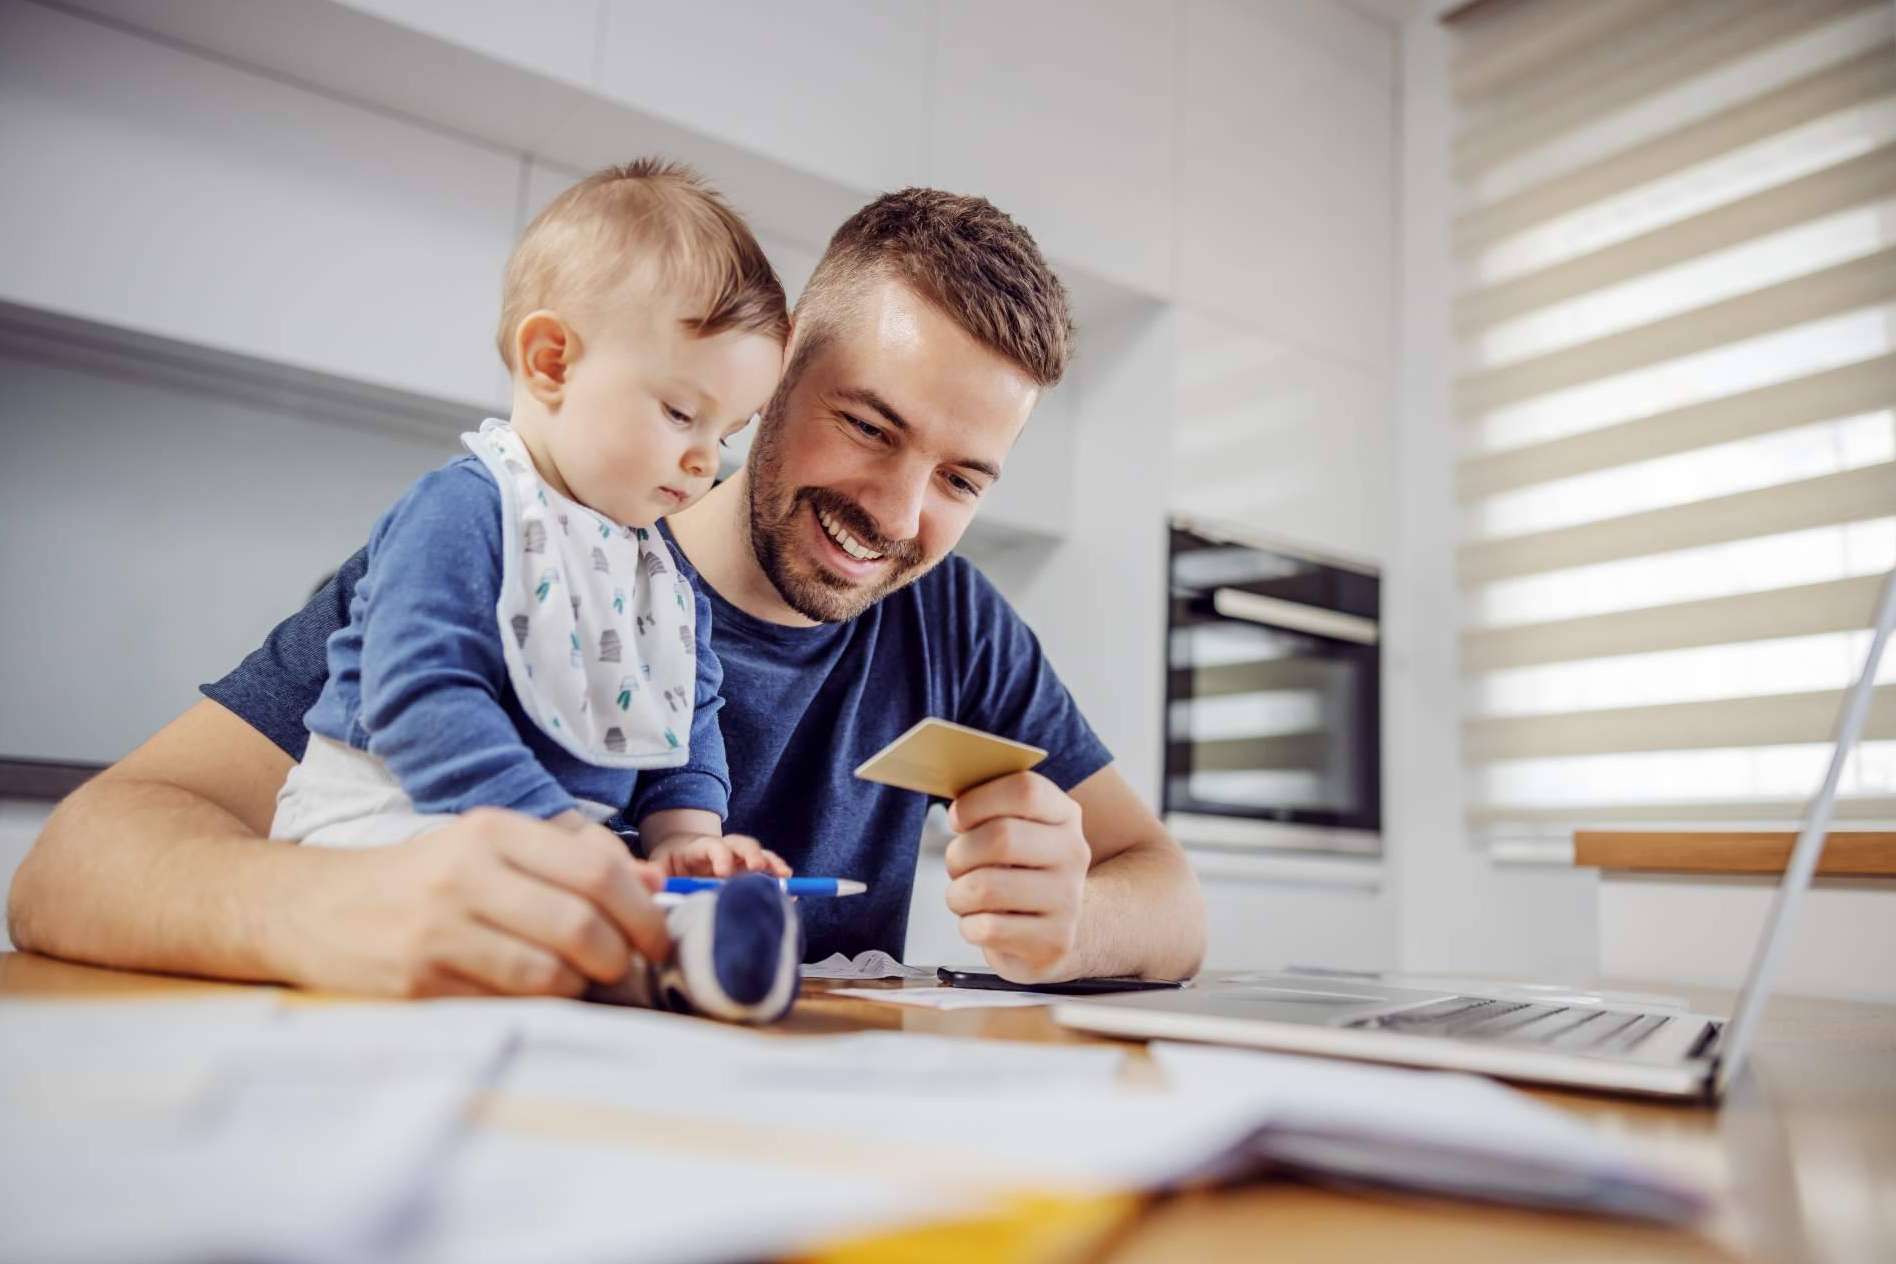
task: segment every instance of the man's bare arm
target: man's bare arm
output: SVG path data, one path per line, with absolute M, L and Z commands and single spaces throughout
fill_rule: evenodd
M 1195 974 L 1203 960 L 1206 939 L 1204 897 L 1182 849 L 1114 767 L 1108 766 L 1074 787 L 1070 796 L 1080 805 L 1084 832 L 1094 860 L 1087 874 L 1072 977 L 1134 975 L 1152 978 L 1184 978 Z
M 492 992 L 577 993 L 587 981 L 616 982 L 634 950 L 660 956 L 668 949 L 664 925 L 646 890 L 658 879 L 630 861 L 616 838 L 597 826 L 575 833 L 512 813 L 480 810 L 409 843 L 360 851 L 305 847 L 264 838 L 290 761 L 274 744 L 220 704 L 199 702 L 124 760 L 77 791 L 56 810 L 15 877 L 9 904 L 10 934 L 21 948 L 104 965 L 387 994 Z
M 252 980 L 285 978 L 284 964 L 272 958 L 267 930 L 273 868 L 290 861 L 294 848 L 260 846 L 291 760 L 269 740 L 219 704 L 202 700 L 132 753 L 78 789 L 57 808 L 15 876 L 8 907 L 11 938 L 22 948 L 99 964 Z

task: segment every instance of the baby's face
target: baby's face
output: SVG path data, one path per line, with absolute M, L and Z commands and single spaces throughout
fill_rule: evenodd
M 730 330 L 708 337 L 695 336 L 669 304 L 646 302 L 638 310 L 618 311 L 588 323 L 547 436 L 548 452 L 574 499 L 626 526 L 645 526 L 694 502 L 708 490 L 717 473 L 720 443 L 741 429 L 767 403 L 782 369 L 782 346 L 766 335 Z

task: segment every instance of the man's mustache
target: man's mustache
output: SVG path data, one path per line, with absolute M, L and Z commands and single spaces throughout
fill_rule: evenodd
M 839 523 L 866 548 L 896 562 L 901 568 L 913 565 L 920 560 L 921 548 L 918 540 L 892 540 L 881 534 L 871 516 L 856 502 L 831 489 L 816 487 L 805 487 L 798 490 L 795 501 L 809 504 L 820 513 L 824 513 Z

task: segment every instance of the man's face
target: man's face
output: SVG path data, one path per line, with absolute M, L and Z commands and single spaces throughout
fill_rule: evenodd
M 748 462 L 751 542 L 758 562 L 786 603 L 805 617 L 822 622 L 846 621 L 935 566 L 957 544 L 1038 399 L 1038 385 L 1022 370 L 974 340 L 948 317 L 893 280 L 869 283 L 852 314 L 840 319 L 794 383 L 787 381 L 767 410 Z

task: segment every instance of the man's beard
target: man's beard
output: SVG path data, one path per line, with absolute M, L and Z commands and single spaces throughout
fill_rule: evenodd
M 831 489 L 806 485 L 788 493 L 781 483 L 781 412 L 773 406 L 762 420 L 748 463 L 749 534 L 752 550 L 763 572 L 784 601 L 800 615 L 819 622 L 834 623 L 855 618 L 883 598 L 918 578 L 930 568 L 917 540 L 891 541 L 880 535 L 871 516 L 853 500 Z M 852 583 L 806 555 L 798 539 L 803 518 L 814 511 L 827 514 L 866 548 L 884 556 L 882 577 L 865 586 Z

